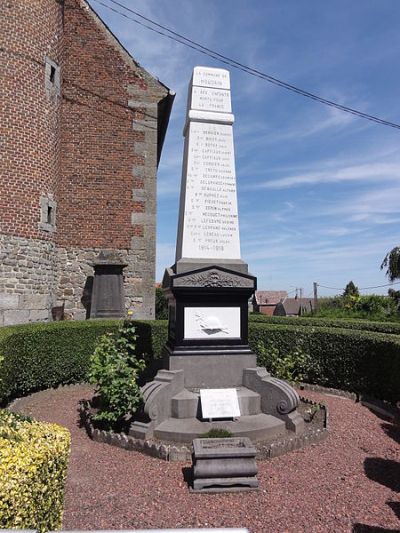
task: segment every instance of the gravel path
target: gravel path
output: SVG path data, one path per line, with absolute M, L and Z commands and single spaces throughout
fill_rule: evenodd
M 184 472 L 191 464 L 169 463 L 134 452 L 91 441 L 83 429 L 79 429 L 77 406 L 80 399 L 91 397 L 91 388 L 82 385 L 40 392 L 18 401 L 14 409 L 39 419 L 58 423 L 68 428 L 72 435 L 72 448 L 67 483 L 63 529 L 119 529 L 201 527 L 247 527 L 251 533 L 348 532 L 362 533 L 400 531 L 400 427 L 380 418 L 365 407 L 348 399 L 308 392 L 303 395 L 326 403 L 330 412 L 330 434 L 325 441 L 271 460 L 258 462 L 260 488 L 259 492 L 249 492 L 211 495 L 190 493 L 184 480 Z

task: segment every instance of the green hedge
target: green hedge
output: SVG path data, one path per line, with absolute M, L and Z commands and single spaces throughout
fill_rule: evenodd
M 90 320 L 88 321 L 66 321 L 37 324 L 22 325 L 0 328 L 0 355 L 5 359 L 0 364 L 0 402 L 4 403 L 11 398 L 37 390 L 64 384 L 80 382 L 86 380 L 89 364 L 89 357 L 93 352 L 98 338 L 108 332 L 116 332 L 121 321 L 115 320 Z M 149 362 L 158 356 L 166 340 L 167 332 L 167 321 L 134 321 L 138 335 L 137 344 L 137 355 L 145 355 Z
M 0 528 L 30 529 L 42 532 L 61 528 L 64 496 L 64 489 L 70 446 L 70 434 L 66 429 L 56 425 L 38 422 L 11 413 L 5 410 L 0 410 Z
M 356 330 L 320 327 L 297 327 L 290 325 L 281 325 L 251 322 L 249 330 L 249 344 L 255 352 L 260 341 L 264 346 L 272 346 L 278 349 L 281 355 L 290 354 L 293 350 L 298 349 L 310 355 L 310 361 L 307 368 L 302 369 L 302 373 L 306 376 L 305 380 L 316 384 L 368 394 L 391 401 L 398 401 L 400 397 L 400 338 L 396 335 Z
M 343 321 L 328 321 L 332 327 L 323 327 L 320 319 L 307 318 L 265 317 L 258 321 L 254 320 L 255 314 L 249 324 L 249 343 L 255 352 L 259 342 L 276 347 L 282 355 L 289 354 L 298 348 L 311 356 L 309 366 L 302 372 L 310 382 L 327 386 L 359 392 L 365 392 L 380 398 L 395 401 L 400 400 L 400 336 L 392 334 L 355 329 L 356 321 L 345 321 L 347 329 L 337 326 Z M 3 402 L 13 397 L 32 391 L 62 384 L 82 381 L 86 379 L 90 356 L 93 352 L 97 338 L 107 331 L 116 331 L 119 321 L 97 321 L 59 322 L 47 324 L 19 326 L 0 328 L 0 355 L 4 355 L 4 361 L 0 365 L 0 376 L 3 380 L 2 395 Z M 145 379 L 150 379 L 160 363 L 159 356 L 167 337 L 167 321 L 134 321 L 138 335 L 137 344 L 137 356 L 145 355 L 150 366 Z
M 261 323 L 281 325 L 306 326 L 321 327 L 326 327 L 367 331 L 394 334 L 400 334 L 400 322 L 380 322 L 361 319 L 335 319 L 312 317 L 285 317 L 271 316 L 260 314 L 251 314 L 248 320 L 252 323 L 256 322 Z

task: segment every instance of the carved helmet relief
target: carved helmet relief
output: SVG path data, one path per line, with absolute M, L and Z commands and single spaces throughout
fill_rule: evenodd
M 198 322 L 200 330 L 209 335 L 222 332 L 223 333 L 229 334 L 229 330 L 227 326 L 222 325 L 218 317 L 211 315 L 206 316 L 199 314 L 201 313 L 196 313 L 196 321 Z

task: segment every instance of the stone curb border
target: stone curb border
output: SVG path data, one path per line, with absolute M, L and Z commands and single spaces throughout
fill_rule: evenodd
M 329 395 L 336 396 L 349 399 L 355 402 L 359 402 L 364 406 L 376 413 L 385 417 L 392 421 L 399 420 L 400 422 L 400 400 L 396 406 L 386 401 L 377 399 L 365 393 L 358 393 L 331 388 L 313 384 L 303 383 L 291 383 L 298 391 L 305 390 L 323 393 Z
M 319 406 L 324 413 L 323 428 L 314 430 L 302 435 L 291 437 L 287 437 L 266 445 L 261 442 L 256 444 L 258 450 L 257 459 L 271 459 L 292 451 L 297 450 L 309 445 L 323 441 L 328 436 L 329 430 L 329 419 L 327 407 L 322 403 L 313 401 L 303 397 L 300 397 L 301 401 L 312 406 Z
M 301 391 L 302 390 L 308 391 L 319 392 L 332 395 L 350 399 L 356 402 L 360 400 L 360 394 L 352 392 L 323 386 L 314 384 L 302 383 L 292 383 L 292 386 Z
M 173 462 L 182 461 L 192 461 L 192 446 L 173 444 L 150 440 L 141 440 L 122 433 L 115 433 L 112 431 L 98 430 L 92 425 L 90 415 L 90 405 L 89 401 L 85 400 L 80 402 L 79 411 L 82 425 L 86 430 L 89 437 L 96 442 L 106 443 L 115 446 L 128 450 L 138 451 L 154 457 Z M 295 437 L 284 437 L 280 440 L 273 443 L 266 443 L 260 442 L 255 444 L 257 451 L 257 459 L 270 459 L 301 448 L 307 445 L 319 442 L 325 439 L 328 434 L 328 412 L 326 407 L 322 404 L 301 397 L 302 402 L 312 405 L 319 405 L 324 412 L 323 428 Z
M 92 425 L 90 415 L 90 405 L 89 401 L 85 400 L 80 402 L 79 412 L 82 424 L 85 428 L 89 437 L 96 442 L 102 442 L 128 450 L 138 451 L 146 454 L 155 457 L 168 461 L 191 461 L 192 455 L 192 448 L 184 445 L 181 446 L 168 444 L 150 440 L 143 440 L 132 437 L 123 433 L 116 433 L 112 431 L 98 430 Z

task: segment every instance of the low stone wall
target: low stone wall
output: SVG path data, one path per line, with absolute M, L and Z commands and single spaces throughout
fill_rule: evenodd
M 82 401 L 80 405 L 80 413 L 81 421 L 85 428 L 90 438 L 98 442 L 103 442 L 129 450 L 139 451 L 148 455 L 169 461 L 191 461 L 193 450 L 191 445 L 170 443 L 151 440 L 141 440 L 122 433 L 116 433 L 97 429 L 92 425 L 90 415 L 90 403 L 87 401 Z M 258 442 L 254 444 L 257 449 L 257 459 L 270 459 L 313 443 L 319 442 L 325 439 L 328 434 L 328 415 L 327 408 L 323 405 L 308 399 L 301 398 L 302 402 L 311 406 L 319 406 L 322 414 L 320 426 L 307 431 L 303 434 L 298 436 L 289 436 L 280 438 L 273 442 Z

